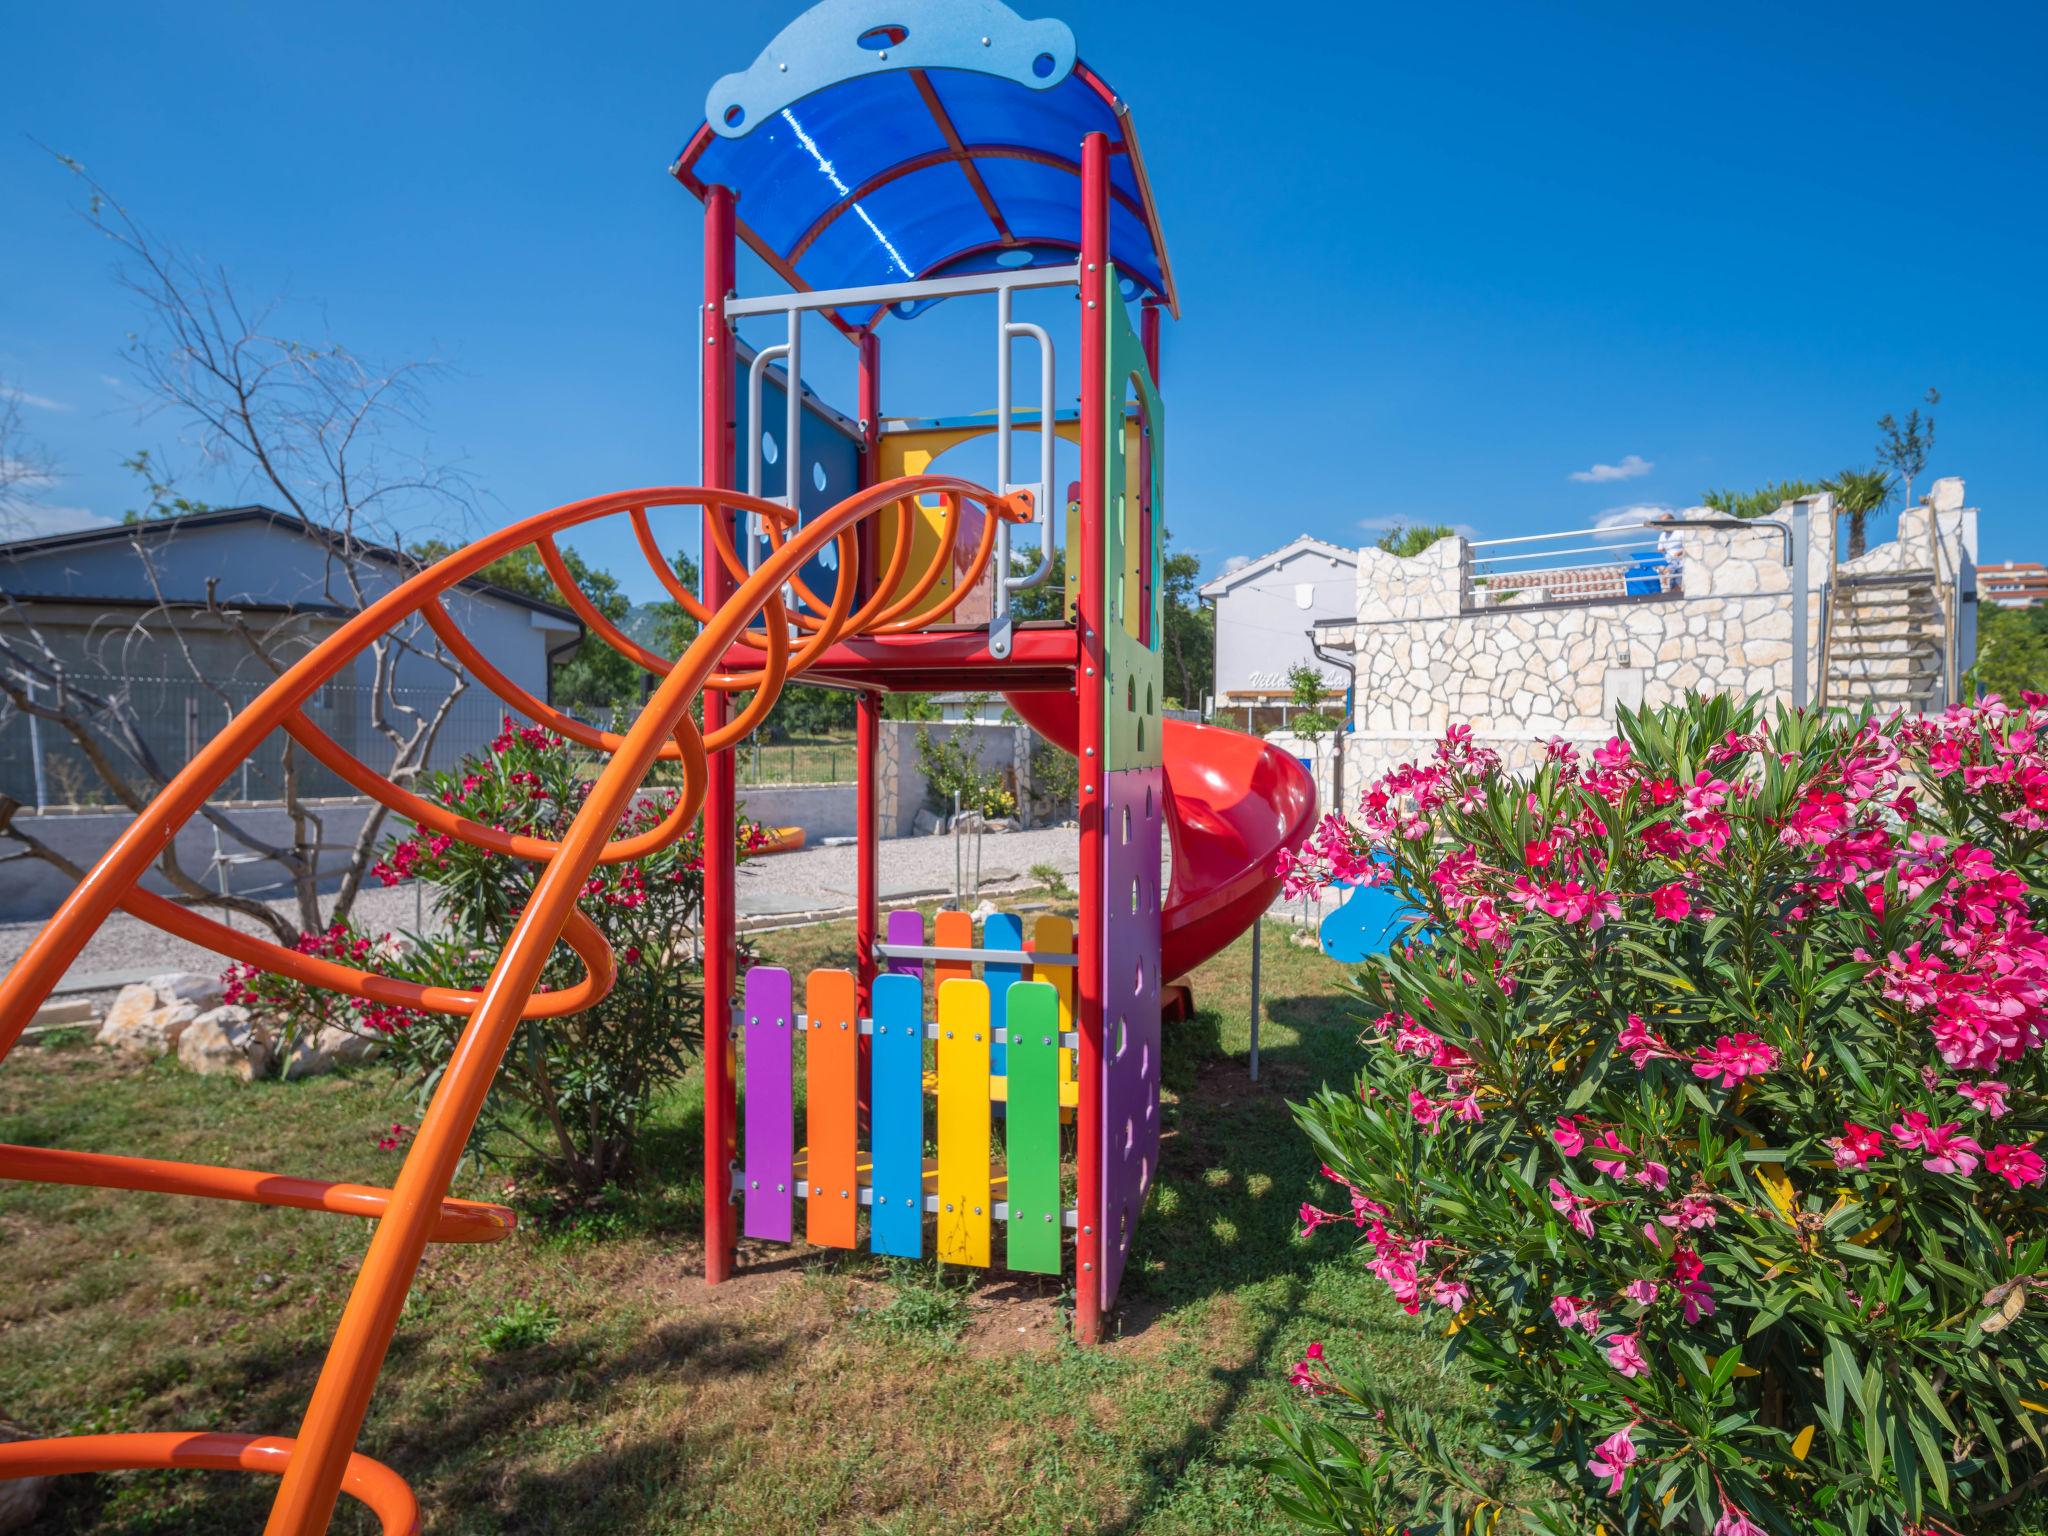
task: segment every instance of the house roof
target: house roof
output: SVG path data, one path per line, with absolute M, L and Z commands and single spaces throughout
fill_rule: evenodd
M 1314 552 L 1355 567 L 1358 559 L 1358 551 L 1304 534 L 1276 550 L 1216 577 L 1199 589 L 1199 595 L 1206 598 L 1219 597 L 1232 588 L 1269 570 L 1299 553 Z
M 824 0 L 790 22 L 747 69 L 721 77 L 707 95 L 705 117 L 674 164 L 673 175 L 701 198 L 713 184 L 736 193 L 737 234 L 797 290 L 825 290 L 1074 262 L 1080 243 L 1080 150 L 1085 136 L 1100 131 L 1111 141 L 1109 249 L 1130 296 L 1154 295 L 1178 312 L 1173 281 L 1151 188 L 1127 105 L 1077 55 L 1073 33 L 1057 19 L 1026 21 L 997 0 Z M 871 328 L 884 314 L 913 315 L 922 304 L 844 309 L 834 316 L 848 332 Z
M 0 560 L 127 541 L 159 531 L 166 536 L 186 530 L 258 523 L 284 530 L 345 553 L 349 542 L 339 532 L 290 513 L 254 504 L 137 523 L 126 523 L 0 543 Z M 473 576 L 459 584 L 462 588 L 581 627 L 581 620 L 566 605 L 545 601 Z M 356 539 L 354 554 L 408 570 L 417 569 L 417 562 L 397 549 Z M 292 605 L 312 611 L 328 605 Z M 61 600 L 73 603 L 80 600 L 66 596 Z

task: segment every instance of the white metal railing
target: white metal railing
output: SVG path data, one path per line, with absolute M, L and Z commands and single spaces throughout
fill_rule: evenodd
M 1003 494 L 1032 490 L 1039 531 L 1038 560 L 1033 570 L 1019 577 L 1010 571 L 1012 525 L 999 524 L 993 556 L 993 611 L 990 629 L 990 652 L 999 657 L 1009 653 L 1011 594 L 1041 585 L 1051 575 L 1056 549 L 1056 372 L 1053 339 L 1042 326 L 1012 319 L 1013 294 L 1021 290 L 1080 286 L 1079 263 L 1059 267 L 1027 268 L 885 284 L 749 297 L 729 296 L 723 304 L 728 324 L 749 316 L 782 315 L 785 320 L 785 339 L 757 350 L 749 367 L 746 402 L 749 437 L 745 491 L 761 497 L 765 468 L 765 435 L 761 418 L 769 362 L 781 361 L 786 377 L 785 422 L 780 451 L 785 470 L 782 504 L 800 512 L 802 427 L 801 320 L 805 313 L 874 306 L 889 307 L 922 300 L 992 293 L 997 300 L 997 489 Z M 1012 435 L 1016 422 L 1011 381 L 1012 343 L 1020 338 L 1036 341 L 1040 354 L 1038 480 L 1020 485 L 1011 483 Z M 748 570 L 757 566 L 766 530 L 757 526 L 757 514 L 743 516 Z
M 1585 602 L 1674 594 L 1680 591 L 1680 571 L 1664 541 L 1680 524 L 1673 522 L 1616 525 L 1600 532 L 1616 535 L 1602 538 L 1585 529 L 1471 542 L 1461 606 L 1468 610 L 1498 607 L 1509 602 Z

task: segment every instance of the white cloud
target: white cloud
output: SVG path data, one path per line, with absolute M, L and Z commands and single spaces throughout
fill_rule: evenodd
M 1623 457 L 1618 464 L 1595 463 L 1588 469 L 1571 472 L 1569 477 L 1573 482 L 1588 483 L 1606 483 L 1626 480 L 1646 475 L 1654 469 L 1653 462 L 1632 453 Z
M 24 503 L 0 507 L 0 541 L 21 540 L 115 525 L 115 521 L 85 508 Z
M 38 409 L 55 412 L 64 412 L 73 409 L 69 404 L 0 382 L 0 398 Z
M 1227 557 L 1222 563 L 1218 574 L 1224 576 L 1230 575 L 1252 563 L 1252 557 L 1239 554 Z

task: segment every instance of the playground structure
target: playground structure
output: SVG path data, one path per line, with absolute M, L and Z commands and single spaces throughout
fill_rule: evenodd
M 705 837 L 705 1278 L 730 1275 L 740 1239 L 794 1240 L 838 1247 L 872 1250 L 988 1266 L 999 1228 L 1009 1268 L 1070 1277 L 1079 1337 L 1099 1340 L 1159 1158 L 1160 991 L 1252 924 L 1277 893 L 1273 856 L 1308 830 L 1314 789 L 1294 758 L 1255 739 L 1162 717 L 1164 412 L 1158 386 L 1160 319 L 1177 301 L 1129 111 L 1078 56 L 1062 22 L 1022 20 L 995 0 L 827 0 L 786 27 L 748 70 L 719 80 L 674 173 L 705 205 L 701 324 L 702 486 L 628 490 L 566 505 L 483 537 L 370 604 L 289 670 L 189 764 L 105 854 L 0 985 L 0 1055 L 116 906 L 228 958 L 355 996 L 469 1019 L 389 1190 L 135 1157 L 0 1146 L 0 1177 L 239 1200 L 368 1217 L 376 1226 L 297 1436 L 102 1435 L 0 1444 L 0 1477 L 148 1467 L 232 1467 L 282 1475 L 267 1529 L 275 1536 L 322 1531 L 345 1491 L 393 1533 L 418 1529 L 417 1504 L 400 1476 L 353 1448 L 425 1244 L 503 1239 L 513 1213 L 447 1193 L 500 1059 L 521 1019 L 571 1014 L 604 994 L 615 974 L 608 946 L 575 905 L 590 872 L 735 818 L 735 748 L 795 679 L 856 690 L 860 786 L 856 969 L 738 974 L 732 840 Z M 169 902 L 137 885 L 162 847 L 274 729 L 402 819 L 536 868 L 533 893 L 481 990 L 427 987 L 294 952 Z M 928 940 L 918 913 L 880 914 L 873 788 L 883 694 L 958 686 L 1001 690 L 1022 718 L 1079 760 L 1079 922 L 1039 918 L 1027 943 L 1019 917 L 941 913 Z M 312 694 L 379 636 L 417 617 L 508 708 L 605 759 L 583 806 L 557 841 L 484 827 L 392 783 L 348 754 L 303 713 Z M 494 560 L 531 546 L 585 625 L 656 680 L 624 734 L 584 726 L 509 682 L 448 618 L 441 595 Z M 884 417 L 879 322 L 979 298 L 994 300 L 997 365 L 993 417 Z M 623 635 L 574 583 L 555 540 L 606 519 L 624 519 L 655 578 L 703 627 L 681 656 L 660 656 Z M 857 409 L 837 414 L 803 384 L 803 316 L 816 315 L 853 345 Z M 1030 289 L 1074 294 L 1079 408 L 1058 407 L 1053 329 L 1015 318 L 1015 296 Z M 612 832 L 657 761 L 679 765 L 684 789 L 659 827 L 616 839 Z M 681 512 L 702 529 L 702 594 L 677 580 L 655 519 Z M 995 486 L 931 471 L 946 449 L 993 435 Z M 1062 617 L 1019 621 L 1015 595 L 1047 581 L 1064 546 Z M 1038 345 L 1041 387 L 1035 410 L 1011 401 L 1012 347 Z M 788 286 L 768 297 L 735 293 L 742 241 Z M 557 942 L 581 957 L 585 979 L 557 993 L 534 989 Z M 1079 488 L 1070 501 L 1054 484 L 1056 438 L 1079 446 Z M 783 316 L 781 343 L 743 347 L 739 321 Z M 1013 435 L 1037 430 L 1035 476 L 1012 477 Z

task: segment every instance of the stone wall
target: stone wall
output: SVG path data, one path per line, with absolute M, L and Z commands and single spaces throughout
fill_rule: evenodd
M 1515 768 L 1532 765 L 1553 737 L 1593 745 L 1609 739 L 1618 707 L 1656 707 L 1696 689 L 1792 698 L 1794 603 L 1805 604 L 1808 695 L 1817 681 L 1823 598 L 1837 520 L 1830 497 L 1811 504 L 1807 592 L 1794 595 L 1783 535 L 1774 527 L 1674 529 L 1660 539 L 1675 578 L 1662 593 L 1546 602 L 1541 591 L 1487 601 L 1486 587 L 1473 588 L 1473 546 L 1455 535 L 1406 560 L 1369 547 L 1360 553 L 1355 649 L 1355 714 L 1343 747 L 1346 801 L 1370 779 L 1403 762 L 1425 759 L 1448 725 L 1464 724 Z M 1974 555 L 1975 512 L 1964 508 L 1961 480 L 1942 480 L 1934 486 L 1930 505 L 1900 513 L 1897 534 L 1841 568 L 1850 575 L 1927 568 L 1929 519 L 1939 528 L 1948 572 Z M 1319 789 L 1328 794 L 1329 768 L 1319 762 Z

